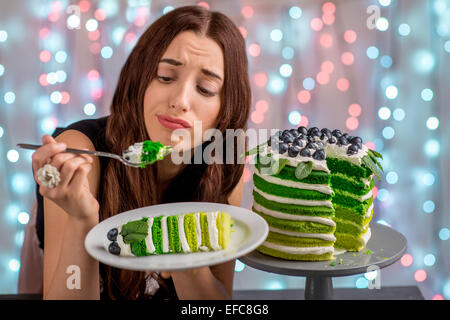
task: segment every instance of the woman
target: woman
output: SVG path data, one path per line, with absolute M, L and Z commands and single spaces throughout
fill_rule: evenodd
M 232 21 L 221 13 L 209 11 L 199 6 L 189 6 L 176 9 L 166 14 L 153 23 L 141 37 L 123 67 L 113 99 L 110 116 L 99 119 L 81 121 L 53 134 L 54 138 L 48 135 L 42 137 L 43 146 L 33 154 L 34 179 L 38 182 L 36 171 L 48 163 L 57 168 L 62 176 L 59 185 L 51 189 L 39 184 L 38 195 L 40 206 L 38 212 L 37 231 L 44 249 L 44 280 L 43 287 L 45 299 L 139 299 L 151 298 L 208 299 L 231 299 L 235 261 L 215 266 L 163 274 L 135 272 L 108 267 L 92 259 L 84 249 L 84 239 L 88 231 L 101 221 L 113 215 L 136 208 L 162 203 L 186 201 L 202 201 L 240 205 L 243 185 L 243 164 L 174 164 L 169 157 L 143 169 L 127 167 L 115 160 L 63 153 L 66 147 L 102 150 L 120 154 L 134 143 L 146 140 L 159 141 L 166 145 L 173 144 L 170 139 L 176 120 L 183 120 L 183 129 L 193 135 L 193 121 L 201 121 L 203 131 L 214 127 L 224 133 L 226 129 L 245 129 L 248 118 L 251 98 L 244 39 Z M 73 264 L 79 267 L 81 279 L 80 289 L 71 290 L 67 288 L 67 268 Z M 205 141 L 200 147 L 205 148 L 211 141 Z M 224 134 L 223 145 L 227 142 Z

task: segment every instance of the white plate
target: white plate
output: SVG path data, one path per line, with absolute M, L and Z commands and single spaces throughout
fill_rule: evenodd
M 256 249 L 266 238 L 268 234 L 268 225 L 264 219 L 250 210 L 234 206 L 222 204 L 203 202 L 183 202 L 169 204 L 155 205 L 127 211 L 109 218 L 103 221 L 90 230 L 85 239 L 85 247 L 88 253 L 95 259 L 107 265 L 123 269 L 142 271 L 171 271 L 209 266 L 226 262 L 242 256 Z M 229 244 L 226 250 L 210 252 L 178 253 L 174 253 L 141 257 L 118 256 L 110 253 L 105 249 L 110 242 L 107 238 L 107 233 L 110 229 L 115 228 L 131 220 L 138 220 L 143 217 L 151 217 L 163 215 L 171 215 L 195 212 L 200 211 L 226 211 L 234 221 L 234 225 Z

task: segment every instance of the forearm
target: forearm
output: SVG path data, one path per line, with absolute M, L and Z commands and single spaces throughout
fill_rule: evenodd
M 44 299 L 99 299 L 100 295 L 99 289 L 99 266 L 98 262 L 89 256 L 84 247 L 84 241 L 85 237 L 91 228 L 96 225 L 96 221 L 82 221 L 75 218 L 69 217 L 65 228 L 58 261 L 57 265 L 50 279 L 47 278 L 44 270 Z M 44 260 L 44 268 L 45 270 L 45 258 Z
M 171 274 L 178 297 L 181 300 L 217 300 L 226 299 L 230 301 L 231 297 L 224 286 L 214 275 L 209 267 L 203 267 L 205 268 L 194 269 L 185 271 L 173 272 Z

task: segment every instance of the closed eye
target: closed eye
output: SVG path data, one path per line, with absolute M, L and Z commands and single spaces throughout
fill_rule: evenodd
M 173 79 L 169 77 L 159 76 L 158 77 L 158 78 L 161 82 L 166 83 L 171 81 Z
M 197 84 L 197 88 L 201 94 L 208 97 L 211 97 L 215 96 L 215 93 L 212 92 L 198 85 Z M 170 83 L 173 79 L 174 78 L 162 76 L 157 76 L 157 77 L 162 83 L 166 83 L 166 84 Z
M 201 87 L 202 86 L 197 86 L 197 87 L 201 94 L 206 95 L 204 96 L 208 96 L 210 97 L 215 96 L 215 93 L 212 92 Z

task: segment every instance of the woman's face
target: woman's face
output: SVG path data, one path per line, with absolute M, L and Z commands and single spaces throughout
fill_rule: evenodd
M 224 62 L 222 50 L 212 39 L 198 35 L 193 32 L 188 31 L 181 33 L 174 38 L 160 60 L 158 65 L 156 77 L 152 80 L 146 90 L 144 100 L 144 115 L 146 128 L 151 140 L 160 142 L 166 145 L 176 145 L 182 141 L 177 147 L 182 150 L 186 150 L 199 144 L 198 130 L 195 144 L 194 141 L 194 121 L 201 121 L 201 136 L 205 130 L 216 127 L 220 108 L 220 99 L 224 76 Z M 182 139 L 175 139 L 171 141 L 172 132 L 177 129 L 181 129 L 183 134 L 188 134 L 191 138 L 189 142 Z

